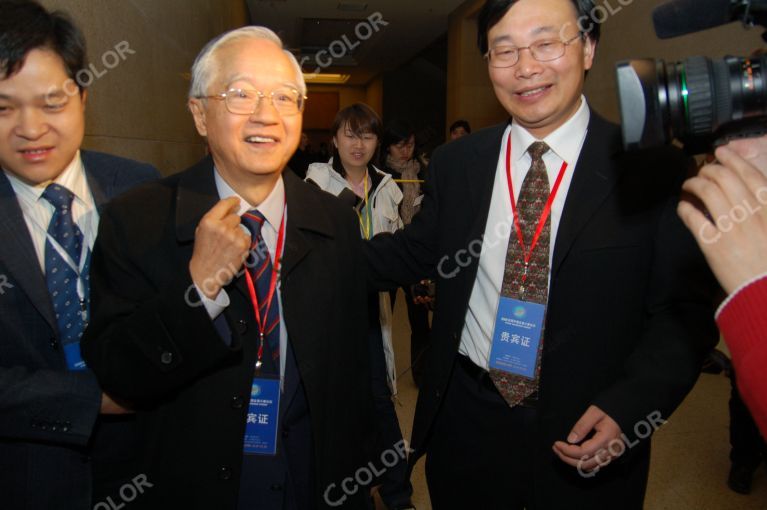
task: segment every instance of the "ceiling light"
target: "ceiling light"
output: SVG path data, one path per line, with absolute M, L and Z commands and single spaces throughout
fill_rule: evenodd
M 340 11 L 353 11 L 358 12 L 367 10 L 368 4 L 366 3 L 340 2 L 337 8 Z
M 320 73 L 314 74 L 304 74 L 304 77 L 307 84 L 344 84 L 350 79 L 350 75 L 346 74 Z

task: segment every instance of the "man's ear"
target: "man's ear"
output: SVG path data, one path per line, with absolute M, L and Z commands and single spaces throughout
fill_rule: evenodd
M 589 70 L 592 68 L 597 47 L 597 43 L 590 38 L 587 35 L 583 43 L 584 45 L 584 69 Z
M 193 116 L 196 128 L 201 137 L 207 137 L 207 122 L 205 109 L 202 100 L 194 98 L 189 100 L 188 106 Z

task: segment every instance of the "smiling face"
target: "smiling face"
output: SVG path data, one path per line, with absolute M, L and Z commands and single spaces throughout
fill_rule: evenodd
M 35 185 L 55 180 L 73 160 L 82 143 L 84 135 L 84 117 L 86 92 L 81 95 L 76 85 L 69 79 L 62 60 L 55 52 L 45 49 L 36 49 L 29 52 L 23 66 L 19 72 L 4 80 L 0 80 L 0 165 L 26 183 Z
M 376 134 L 372 133 L 353 133 L 348 123 L 339 129 L 333 138 L 333 142 L 337 149 L 343 166 L 347 171 L 351 170 L 367 168 L 368 164 L 375 154 L 378 144 L 378 138 Z
M 274 42 L 263 39 L 238 39 L 216 50 L 213 76 L 205 95 L 217 95 L 232 89 L 258 90 L 267 96 L 261 99 L 254 113 L 250 115 L 231 114 L 227 109 L 225 101 L 217 99 L 190 99 L 190 105 L 199 134 L 206 138 L 217 169 L 225 180 L 231 185 L 261 182 L 266 180 L 276 180 L 297 148 L 301 136 L 302 114 L 288 115 L 280 114 L 268 98 L 269 94 L 276 89 L 287 87 L 300 90 L 295 68 L 283 51 Z
M 534 59 L 529 50 L 522 50 L 516 65 L 506 68 L 489 68 L 489 74 L 497 97 L 509 114 L 535 137 L 542 139 L 562 125 L 579 109 L 586 71 L 592 67 L 595 45 L 590 39 L 577 38 L 565 48 L 565 53 L 561 58 L 547 62 L 540 62 Z M 540 41 L 553 40 L 567 41 L 578 35 L 576 10 L 571 0 L 519 0 L 488 33 L 489 47 L 508 45 L 523 48 Z

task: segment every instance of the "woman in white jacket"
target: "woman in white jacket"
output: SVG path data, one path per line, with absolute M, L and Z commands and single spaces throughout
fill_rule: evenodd
M 306 180 L 335 195 L 353 207 L 359 219 L 361 234 L 366 240 L 382 232 L 392 233 L 404 226 L 398 212 L 403 195 L 390 175 L 377 169 L 370 161 L 376 160 L 383 130 L 379 116 L 367 105 L 358 103 L 339 111 L 332 126 L 333 140 L 333 156 L 328 163 L 313 163 L 307 169 Z M 392 312 L 389 293 L 382 292 L 370 296 L 370 329 L 372 381 L 382 449 L 396 451 L 395 445 L 403 441 L 391 395 L 396 395 L 396 373 L 392 343 Z M 410 499 L 412 488 L 407 476 L 407 461 L 403 459 L 393 467 L 380 466 L 386 470 L 380 480 L 379 494 L 389 509 L 413 508 Z

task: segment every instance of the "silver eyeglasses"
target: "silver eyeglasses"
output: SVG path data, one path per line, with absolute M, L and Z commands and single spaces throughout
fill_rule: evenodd
M 228 111 L 233 114 L 242 115 L 252 115 L 257 109 L 262 99 L 267 98 L 278 112 L 282 115 L 290 116 L 300 113 L 303 109 L 307 98 L 301 94 L 298 90 L 290 87 L 281 87 L 269 93 L 264 93 L 258 90 L 244 89 L 231 89 L 226 92 L 220 94 L 209 96 L 199 96 L 196 98 L 201 99 L 205 98 L 223 100 Z
M 562 57 L 565 53 L 566 49 L 571 43 L 584 36 L 583 32 L 566 41 L 558 39 L 544 40 L 538 41 L 526 47 L 517 47 L 509 45 L 503 45 L 492 48 L 483 56 L 488 60 L 490 66 L 496 68 L 506 68 L 511 67 L 517 64 L 519 60 L 521 51 L 526 49 L 529 50 L 534 59 L 540 62 L 546 62 L 556 60 Z

